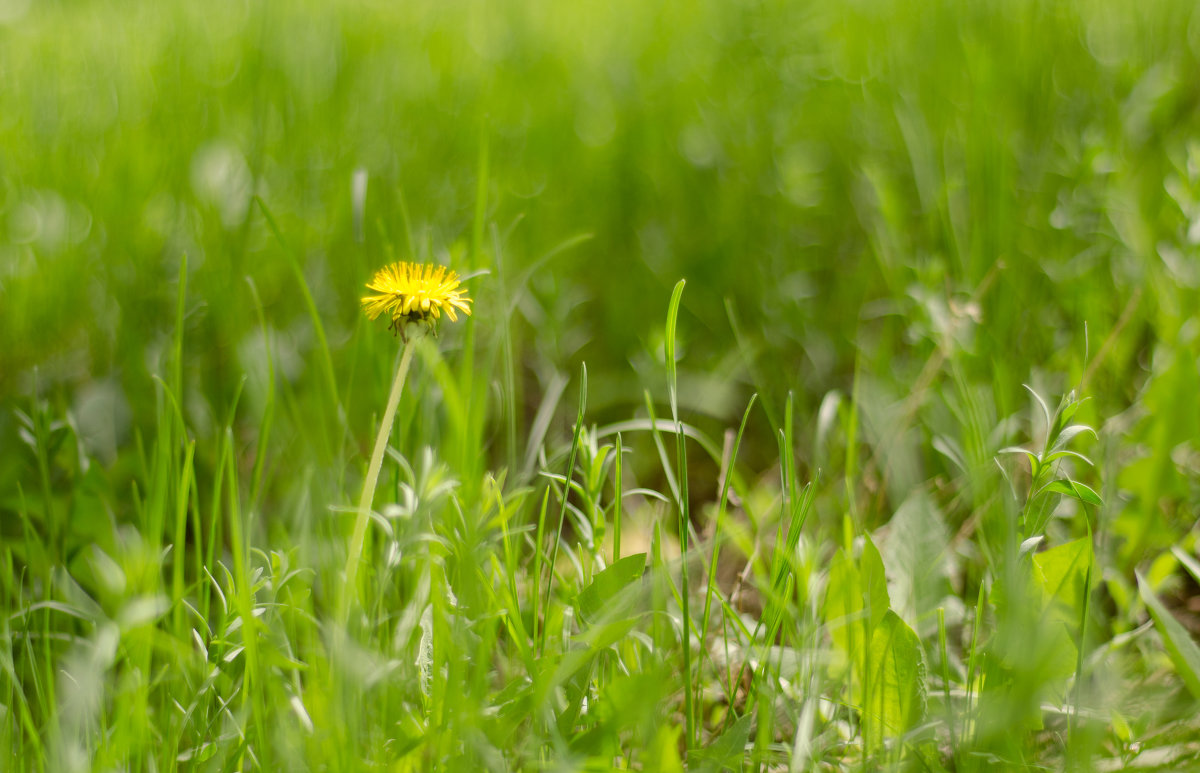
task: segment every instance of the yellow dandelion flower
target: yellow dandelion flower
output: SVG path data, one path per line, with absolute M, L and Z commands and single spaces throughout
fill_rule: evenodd
M 471 299 L 465 297 L 457 273 L 439 265 L 397 262 L 379 269 L 366 287 L 377 294 L 363 297 L 361 301 L 368 319 L 375 320 L 385 312 L 391 315 L 392 325 L 401 330 L 406 321 L 425 322 L 432 326 L 444 311 L 451 321 L 457 321 L 457 310 L 469 316 Z

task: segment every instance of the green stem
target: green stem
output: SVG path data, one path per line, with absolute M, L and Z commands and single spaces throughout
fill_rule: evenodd
M 415 346 L 415 338 L 408 340 L 405 344 L 385 411 L 379 429 L 356 515 L 354 528 L 351 536 L 344 575 L 345 579 L 339 601 L 339 619 L 343 624 L 347 621 L 352 599 L 357 598 L 357 572 L 364 548 L 365 536 L 380 470 L 398 405 Z
M 958 749 L 955 732 L 953 711 L 951 704 L 947 638 L 944 607 L 938 607 L 937 611 L 938 633 L 938 644 L 940 652 L 941 670 L 942 674 L 944 707 L 946 714 L 946 725 L 951 749 Z

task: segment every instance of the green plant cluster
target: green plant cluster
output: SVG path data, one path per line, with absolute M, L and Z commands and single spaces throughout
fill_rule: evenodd
M 476 0 L 239 2 L 0 0 L 0 530 L 0 770 L 787 770 L 1186 769 L 1200 765 L 1200 562 L 1196 527 L 1200 466 L 1200 10 L 1183 0 L 912 4 L 909 0 L 491 3 Z M 473 301 L 472 316 L 416 342 L 362 545 L 349 546 L 357 499 L 402 343 L 362 317 L 359 300 L 374 269 L 396 259 L 445 264 L 459 272 Z M 344 567 L 362 551 L 352 589 Z

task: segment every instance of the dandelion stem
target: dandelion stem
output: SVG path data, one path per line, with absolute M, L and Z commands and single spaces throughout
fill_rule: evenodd
M 379 474 L 399 401 L 410 365 L 416 338 L 412 336 L 405 344 L 376 440 L 362 492 L 349 545 L 343 585 L 339 605 L 339 621 L 346 623 L 352 601 L 358 597 L 357 572 L 363 553 L 366 532 Z

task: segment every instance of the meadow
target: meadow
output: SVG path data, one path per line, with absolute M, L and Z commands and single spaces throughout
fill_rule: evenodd
M 0 769 L 19 771 L 429 771 L 1186 770 L 1200 765 L 1200 26 L 1193 2 L 827 0 L 325 1 L 0 0 Z M 362 312 L 366 282 L 393 261 L 446 265 L 460 276 L 472 313 L 402 337 Z M 408 370 L 393 418 L 387 408 L 397 368 Z M 369 464 L 382 428 L 378 479 Z

